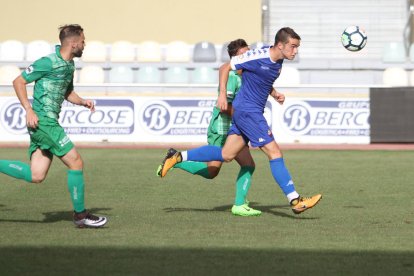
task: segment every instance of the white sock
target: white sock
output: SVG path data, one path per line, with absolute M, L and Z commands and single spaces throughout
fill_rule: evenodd
M 295 191 L 290 193 L 287 195 L 287 197 L 289 201 L 289 203 L 294 199 L 298 198 L 299 196 L 299 194 Z
M 182 158 L 182 162 L 187 161 L 188 156 L 187 151 L 182 151 L 181 154 Z

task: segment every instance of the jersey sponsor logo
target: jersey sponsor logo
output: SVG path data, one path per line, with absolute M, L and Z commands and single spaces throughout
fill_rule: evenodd
M 271 69 L 267 66 L 262 65 L 260 68 L 264 70 L 268 70 Z

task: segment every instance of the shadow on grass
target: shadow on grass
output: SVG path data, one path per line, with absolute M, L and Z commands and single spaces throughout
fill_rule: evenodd
M 288 205 L 260 205 L 256 202 L 249 202 L 249 206 L 253 208 L 269 214 L 281 217 L 292 219 L 304 219 L 309 220 L 318 219 L 320 218 L 308 217 L 301 217 L 297 215 L 290 214 L 286 213 L 292 211 Z M 164 208 L 163 210 L 167 212 L 230 212 L 233 205 L 224 205 L 222 206 L 218 206 L 210 209 L 196 208 L 188 208 L 174 207 Z M 287 211 L 282 212 L 274 209 L 282 209 Z
M 41 220 L 19 219 L 4 219 L 0 218 L 0 223 L 3 222 L 7 222 L 28 223 L 53 223 L 63 221 L 72 221 L 73 215 L 73 211 L 57 211 L 53 212 L 49 212 L 43 213 L 44 217 L 45 218 Z M 100 214 L 104 215 L 106 210 L 107 211 L 112 209 L 110 208 L 90 208 L 92 209 L 88 209 L 88 211 L 94 214 Z M 4 205 L 1 206 L 4 207 Z
M 0 247 L 0 275 L 51 275 L 193 275 L 338 275 L 413 275 L 414 269 L 414 252 L 396 252 L 362 251 L 347 252 L 331 251 L 307 251 L 283 250 L 215 249 L 151 248 L 102 248 L 84 247 L 80 248 L 60 247 L 44 247 L 40 248 L 30 247 Z

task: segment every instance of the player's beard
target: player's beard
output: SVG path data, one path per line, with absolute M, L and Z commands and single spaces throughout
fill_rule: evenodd
M 73 53 L 74 57 L 78 57 L 78 58 L 82 56 L 83 52 L 83 50 L 82 49 L 78 49 Z

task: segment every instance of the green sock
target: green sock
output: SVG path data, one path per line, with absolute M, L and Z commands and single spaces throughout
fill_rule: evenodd
M 236 190 L 235 205 L 238 206 L 242 205 L 245 203 L 246 197 L 250 187 L 251 183 L 251 178 L 253 173 L 256 167 L 244 166 L 242 167 L 241 167 L 237 178 L 236 185 Z
M 22 179 L 28 182 L 32 182 L 32 175 L 30 167 L 28 164 L 18 161 L 0 160 L 0 172 L 4 173 L 5 174 L 18 179 Z
M 194 175 L 199 175 L 205 178 L 209 179 L 211 178 L 209 173 L 208 171 L 208 167 L 206 163 L 202 162 L 185 161 L 183 162 L 178 163 L 173 167 L 175 168 L 179 168 L 190 173 Z
M 75 212 L 81 212 L 85 210 L 84 203 L 84 182 L 83 171 L 79 170 L 68 170 L 68 187 Z

